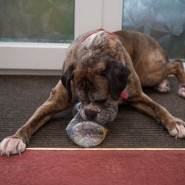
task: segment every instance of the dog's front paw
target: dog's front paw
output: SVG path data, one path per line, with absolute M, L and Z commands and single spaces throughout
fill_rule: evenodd
M 0 144 L 0 150 L 1 156 L 4 155 L 11 156 L 9 155 L 19 154 L 19 155 L 23 152 L 24 152 L 26 148 L 26 144 L 21 140 L 23 139 L 18 138 L 8 137 L 4 139 Z
M 185 98 L 185 87 L 183 86 L 182 88 L 181 86 L 178 90 L 178 95 L 184 98 Z
M 176 117 L 176 119 L 171 122 L 170 121 L 169 127 L 167 127 L 168 130 L 170 135 L 175 137 L 176 138 L 185 138 L 185 121 L 184 123 L 181 119 L 177 119 Z

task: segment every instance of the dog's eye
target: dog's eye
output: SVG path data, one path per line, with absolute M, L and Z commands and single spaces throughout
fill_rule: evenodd
M 93 103 L 103 104 L 104 103 L 107 101 L 107 98 L 103 98 L 105 99 L 98 99 L 93 101 Z
M 103 76 L 105 76 L 106 75 L 105 70 L 101 70 L 103 71 L 100 71 L 100 75 Z

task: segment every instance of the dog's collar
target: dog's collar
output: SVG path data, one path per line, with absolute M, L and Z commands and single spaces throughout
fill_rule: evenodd
M 128 94 L 124 92 L 122 92 L 120 96 L 120 100 L 121 99 L 125 100 L 128 99 Z
M 82 43 L 83 42 L 89 37 L 94 34 L 102 31 L 111 35 L 115 37 L 117 37 L 114 33 L 101 29 L 97 30 L 96 30 L 92 32 L 91 32 L 84 36 L 81 42 Z

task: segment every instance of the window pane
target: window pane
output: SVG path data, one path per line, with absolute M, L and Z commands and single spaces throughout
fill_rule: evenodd
M 0 0 L 0 41 L 6 41 L 29 42 L 63 42 L 67 43 L 72 41 L 74 37 L 74 0 Z
M 185 0 L 128 0 L 124 0 L 123 15 L 123 28 L 131 29 L 139 31 L 152 36 L 158 40 L 163 48 L 165 49 L 169 58 L 185 58 Z

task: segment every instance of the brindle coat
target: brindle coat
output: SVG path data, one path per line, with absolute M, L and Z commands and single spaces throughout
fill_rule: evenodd
M 137 32 L 133 32 L 125 31 L 115 32 L 116 36 L 104 31 L 91 33 L 87 38 L 85 34 L 77 38 L 71 45 L 68 51 L 62 70 L 62 78 L 51 92 L 49 99 L 40 107 L 36 111 L 30 119 L 13 135 L 4 139 L 1 143 L 0 148 L 2 155 L 9 155 L 23 152 L 32 135 L 56 113 L 64 110 L 75 103 L 79 99 L 82 103 L 81 115 L 84 119 L 91 120 L 104 124 L 115 119 L 118 108 L 117 102 L 122 91 L 128 94 L 127 102 L 136 109 L 145 113 L 155 118 L 164 125 L 170 135 L 181 138 L 185 137 L 185 122 L 172 116 L 166 109 L 149 98 L 142 90 L 141 86 L 156 86 L 157 91 L 164 92 L 170 91 L 166 78 L 170 74 L 175 74 L 180 82 L 179 95 L 185 98 L 185 77 L 182 65 L 179 60 L 168 64 L 167 58 L 164 52 L 156 41 L 149 37 Z

